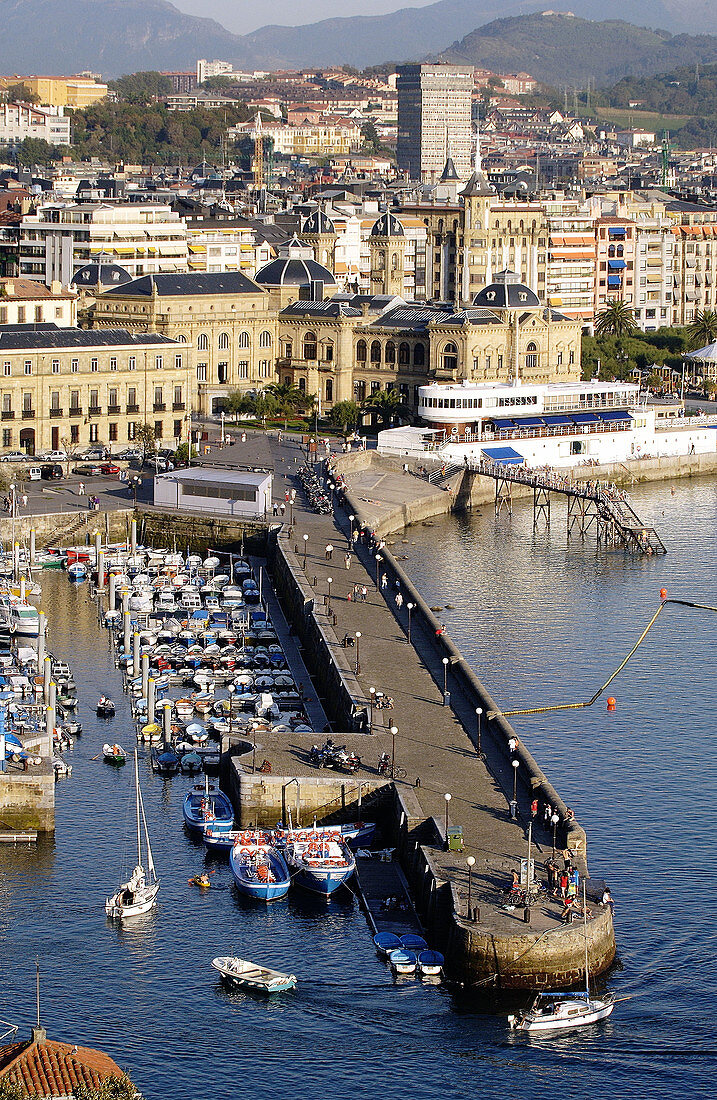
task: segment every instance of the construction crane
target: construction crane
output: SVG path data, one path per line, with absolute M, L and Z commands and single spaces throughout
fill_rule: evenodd
M 262 192 L 264 185 L 264 166 L 263 133 L 261 115 L 257 111 L 254 128 L 252 134 L 254 141 L 254 184 L 256 192 Z

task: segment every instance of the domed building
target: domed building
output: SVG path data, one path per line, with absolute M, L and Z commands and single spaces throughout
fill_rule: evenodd
M 293 237 L 286 245 L 281 247 L 279 256 L 262 267 L 255 276 L 255 281 L 270 291 L 279 291 L 280 306 L 300 298 L 307 300 L 323 300 L 327 293 L 331 294 L 337 289 L 333 273 L 325 266 L 314 259 L 312 248 Z
M 119 286 L 131 281 L 133 277 L 125 268 L 110 261 L 103 264 L 100 257 L 99 262 L 90 263 L 78 269 L 70 282 L 70 286 L 74 287 L 79 290 L 93 290 L 99 288 L 103 291 L 109 287 Z
M 320 207 L 308 214 L 303 223 L 300 235 L 301 241 L 305 243 L 312 248 L 313 256 L 316 261 L 333 271 L 335 266 L 335 255 L 337 235 L 336 229 L 333 221 Z
M 391 211 L 386 211 L 377 220 L 371 230 L 369 237 L 370 263 L 370 285 L 372 294 L 393 296 L 403 294 L 405 257 L 407 243 L 404 228 L 399 219 Z
M 496 274 L 493 281 L 477 293 L 473 300 L 473 305 L 485 307 L 495 310 L 515 310 L 540 309 L 541 305 L 539 298 L 528 286 L 522 283 L 518 274 L 511 270 L 507 269 Z

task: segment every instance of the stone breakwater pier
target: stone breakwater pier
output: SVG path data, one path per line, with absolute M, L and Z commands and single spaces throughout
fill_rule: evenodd
M 511 907 L 506 904 L 513 871 L 520 872 L 530 844 L 538 879 L 545 880 L 544 863 L 557 851 L 560 867 L 565 852 L 586 880 L 591 917 L 587 926 L 589 968 L 594 976 L 607 970 L 616 952 L 611 910 L 600 903 L 603 883 L 589 878 L 586 835 L 507 720 L 495 715 L 500 709 L 434 616 L 389 548 L 382 547 L 378 564 L 368 547 L 359 542 L 345 565 L 352 525 L 375 526 L 378 500 L 385 525 L 430 514 L 435 489 L 381 463 L 371 465 L 372 486 L 350 487 L 331 517 L 304 510 L 296 474 L 304 456 L 296 444 L 264 440 L 276 472 L 275 495 L 297 488 L 292 523 L 270 529 L 266 546 L 267 566 L 278 601 L 270 610 L 295 676 L 302 677 L 309 705 L 326 716 L 326 730 L 361 757 L 362 767 L 350 777 L 309 767 L 308 751 L 325 734 L 262 735 L 261 745 L 225 744 L 226 780 L 242 825 L 273 822 L 289 813 L 300 823 L 363 816 L 380 819 L 386 841 L 395 847 L 430 942 L 444 952 L 449 975 L 476 989 L 558 988 L 582 981 L 586 941 L 581 920 L 569 925 L 561 921 L 562 902 L 545 893 Z M 379 774 L 377 762 L 384 751 L 392 762 L 394 777 Z M 380 691 L 393 698 L 392 710 L 379 709 L 374 702 Z M 530 831 L 531 803 L 539 799 L 540 811 Z M 447 841 L 462 830 L 462 851 Z M 366 587 L 366 599 L 353 599 L 354 586 Z M 257 767 L 264 757 L 272 764 L 270 775 Z M 398 581 L 403 600 L 399 608 L 394 600 Z M 552 819 L 546 824 L 542 808 L 550 805 Z

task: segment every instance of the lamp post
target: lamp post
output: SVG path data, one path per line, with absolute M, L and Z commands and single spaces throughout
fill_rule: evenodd
M 468 856 L 466 861 L 468 868 L 468 919 L 471 919 L 472 899 L 472 871 L 475 864 L 475 857 L 471 856 Z
M 328 590 L 327 601 L 327 614 L 331 616 L 331 587 L 333 579 L 330 575 L 327 579 Z
M 445 803 L 445 830 L 446 846 L 446 850 L 448 850 L 448 831 L 449 809 L 449 804 L 451 800 L 452 796 L 449 792 L 444 795 Z
M 407 640 L 408 644 L 411 644 L 411 614 L 413 609 L 415 605 L 410 601 L 406 603 L 408 618 Z
M 449 658 L 445 657 L 442 660 L 444 674 L 443 681 L 443 704 L 444 706 L 448 704 L 447 679 L 447 675 L 449 662 Z
M 330 491 L 331 497 L 330 495 L 330 500 L 332 511 L 333 509 L 335 484 L 331 481 L 329 481 L 327 486 Z
M 290 499 L 290 524 L 293 528 L 294 522 L 294 501 Z
M 373 718 L 375 699 L 376 690 L 373 686 L 369 690 L 369 732 L 372 732 L 373 724 Z
M 376 587 L 379 588 L 379 576 L 380 564 L 382 560 L 382 556 L 377 552 L 375 556 L 376 564 Z
M 348 549 L 351 550 L 353 545 L 353 526 L 355 518 L 356 518 L 354 514 L 349 515 L 350 525 L 350 530 L 348 542 Z
M 231 746 L 233 711 L 233 695 L 236 689 L 235 683 L 230 683 L 227 688 L 229 699 L 229 734 L 230 746 Z
M 516 757 L 511 762 L 513 769 L 513 801 L 517 801 L 517 775 L 520 762 Z
M 481 720 L 483 711 L 481 707 L 476 708 L 477 724 L 477 752 L 480 757 L 482 755 L 481 734 Z
M 360 674 L 360 650 L 359 652 L 360 640 L 363 634 L 359 631 L 355 631 L 356 649 L 356 653 L 355 672 L 357 676 Z
M 304 544 L 303 555 L 303 569 L 305 572 L 306 568 L 307 552 L 307 547 L 309 538 L 308 534 L 304 534 L 303 537 Z
M 390 729 L 392 740 L 391 770 L 391 778 L 394 779 L 395 775 L 395 739 L 398 732 L 398 728 L 393 724 Z
M 560 819 L 558 814 L 554 812 L 551 816 L 550 820 L 553 828 L 552 837 L 552 855 L 555 859 L 556 851 L 556 830 Z

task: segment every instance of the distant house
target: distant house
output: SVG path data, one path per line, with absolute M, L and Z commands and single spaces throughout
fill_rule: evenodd
M 0 1048 L 0 1086 L 6 1084 L 18 1084 L 29 1097 L 53 1098 L 51 1100 L 72 1100 L 75 1089 L 82 1085 L 95 1089 L 110 1078 L 127 1079 L 122 1070 L 108 1055 L 94 1049 L 46 1039 L 45 1028 L 34 1027 L 31 1040 L 16 1042 Z

